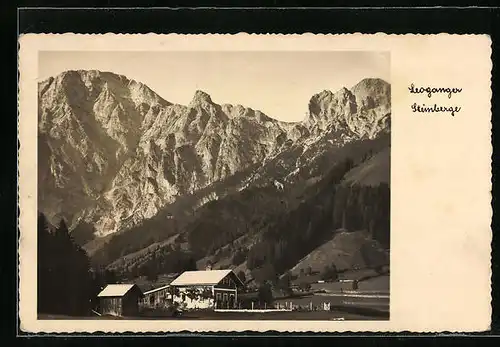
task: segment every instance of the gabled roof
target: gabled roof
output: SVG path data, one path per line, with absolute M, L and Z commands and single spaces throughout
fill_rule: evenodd
M 134 283 L 141 289 L 144 294 L 152 290 L 157 289 L 160 287 L 164 287 L 168 285 L 172 282 L 174 278 L 172 277 L 175 275 L 160 275 L 156 281 L 150 281 L 146 279 L 140 278 L 139 278 L 134 281 L 129 283 Z
M 150 294 L 161 290 L 166 289 L 170 287 L 170 285 L 166 285 L 161 287 L 160 287 L 149 290 L 145 292 L 144 291 L 144 295 Z
M 172 286 L 199 285 L 214 285 L 220 282 L 224 278 L 232 272 L 232 270 L 208 270 L 204 271 L 187 271 L 183 273 L 173 281 L 171 283 Z
M 123 296 L 135 287 L 138 291 L 142 293 L 138 287 L 134 284 L 108 284 L 98 295 L 98 297 L 119 297 Z

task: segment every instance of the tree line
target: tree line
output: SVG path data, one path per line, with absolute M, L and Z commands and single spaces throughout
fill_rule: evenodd
M 44 214 L 40 213 L 38 217 L 37 230 L 38 239 L 37 246 L 37 307 L 38 313 L 78 316 L 88 315 L 97 305 L 96 298 L 98 293 L 103 289 L 106 284 L 116 282 L 117 278 L 112 272 L 102 269 L 91 269 L 89 258 L 84 250 L 75 242 L 70 234 L 66 223 L 63 218 L 56 228 L 50 224 Z

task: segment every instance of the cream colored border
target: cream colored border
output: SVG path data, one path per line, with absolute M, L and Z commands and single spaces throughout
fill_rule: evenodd
M 19 127 L 20 149 L 19 153 L 20 257 L 19 312 L 22 330 L 30 332 L 159 332 L 259 331 L 328 332 L 332 331 L 429 332 L 451 331 L 456 332 L 483 331 L 489 329 L 491 312 L 490 278 L 491 206 L 491 142 L 490 103 L 491 43 L 488 36 L 464 35 L 388 35 L 384 34 L 316 35 L 312 34 L 296 35 L 117 35 L 31 34 L 20 37 L 19 68 L 20 72 Z M 180 50 L 311 50 L 338 50 L 391 51 L 392 112 L 391 199 L 391 316 L 389 321 L 112 321 L 93 320 L 73 321 L 37 321 L 36 316 L 36 191 L 37 84 L 38 54 L 40 50 L 145 51 Z M 412 82 L 424 86 L 463 87 L 463 93 L 450 99 L 433 97 L 432 102 L 459 104 L 463 109 L 457 116 L 412 114 L 410 103 L 431 103 L 426 97 L 410 95 L 407 88 Z

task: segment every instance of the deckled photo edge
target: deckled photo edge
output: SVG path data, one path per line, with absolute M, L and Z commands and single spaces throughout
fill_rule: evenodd
M 20 73 L 19 86 L 19 104 L 20 116 L 19 120 L 20 138 L 19 163 L 19 168 L 22 169 L 23 159 L 22 161 L 23 153 L 23 148 L 22 141 L 23 131 L 22 133 L 23 126 L 22 122 L 24 105 L 23 98 L 23 83 L 27 76 L 23 76 L 23 70 L 25 70 L 25 67 L 23 67 L 23 44 L 29 45 L 32 42 L 26 41 L 28 38 L 36 41 L 38 36 L 34 34 L 30 34 L 21 37 L 19 42 L 20 42 L 19 72 Z M 19 187 L 19 196 L 20 206 L 19 227 L 21 230 L 19 247 L 19 271 L 20 280 L 19 287 L 20 292 L 19 295 L 20 301 L 19 303 L 21 323 L 21 330 L 31 330 L 28 325 L 35 323 L 30 320 L 24 320 L 24 322 L 28 322 L 30 323 L 23 324 L 22 314 L 23 310 L 22 290 L 23 260 L 23 251 L 25 244 L 23 241 L 25 241 L 22 234 L 23 224 L 23 215 L 22 210 L 23 198 L 27 198 L 22 194 L 22 187 Z M 372 331 L 374 330 L 368 329 L 364 330 L 350 329 L 346 328 L 345 330 L 343 328 L 339 329 L 335 328 L 334 331 Z M 490 75 L 491 77 L 491 58 L 490 60 L 491 52 L 491 47 L 490 47 L 488 56 L 490 64 L 489 67 Z M 37 323 L 35 325 L 35 329 L 38 329 L 37 333 L 45 330 Z M 196 328 L 190 331 L 206 332 L 208 331 L 204 329 L 198 329 Z M 491 39 L 486 35 L 464 35 L 467 36 L 487 36 L 488 40 L 491 46 Z M 385 332 L 394 331 L 389 328 L 388 330 L 378 329 L 374 331 L 385 331 Z M 280 322 L 276 322 L 276 321 L 271 324 L 278 323 L 290 324 L 291 323 L 286 321 Z M 119 329 L 115 330 L 113 329 L 108 332 L 120 332 L 123 330 Z M 129 36 L 127 35 L 104 34 L 106 35 L 115 36 Z M 491 278 L 491 254 L 490 256 L 490 265 L 489 263 L 490 276 Z M 308 324 L 325 323 L 323 322 L 315 322 L 309 321 Z M 253 324 L 256 323 L 251 321 L 243 322 L 243 321 L 241 323 Z M 235 331 L 244 331 L 249 329 L 242 329 L 240 330 L 232 330 Z M 88 322 L 78 321 L 78 323 L 84 324 Z M 21 171 L 19 171 L 20 178 L 23 176 Z M 175 331 L 182 331 L 186 329 L 178 328 L 180 329 Z M 137 330 L 133 329 L 129 331 L 141 332 Z M 353 34 L 340 35 L 343 36 L 350 36 Z M 490 148 L 490 156 L 491 158 L 492 148 Z M 385 35 L 388 36 L 401 36 L 399 35 Z M 490 101 L 491 99 L 491 89 L 489 89 L 490 93 Z M 201 324 L 205 324 L 205 322 L 196 322 Z M 269 36 L 267 35 L 254 35 L 257 36 Z M 367 35 L 370 36 L 379 35 L 378 33 L 373 35 Z M 87 35 L 75 35 L 78 36 L 89 36 Z M 280 35 L 268 35 L 271 36 L 282 36 Z M 491 287 L 490 289 L 490 300 L 491 298 Z M 209 331 L 218 331 L 217 329 L 215 330 L 207 330 Z M 61 34 L 59 36 L 68 35 L 66 34 Z M 461 35 L 450 35 L 453 36 L 463 36 Z M 323 331 L 333 331 L 331 330 L 320 330 Z M 57 329 L 52 331 L 53 332 L 57 332 Z M 368 36 L 363 34 L 359 34 L 363 36 Z M 29 52 L 28 48 L 25 52 Z M 199 35 L 191 35 L 194 36 L 201 36 Z M 299 35 L 291 35 L 294 36 L 301 36 Z M 425 36 L 423 35 L 415 35 L 418 36 Z M 124 327 L 127 325 L 123 323 Z M 443 35 L 442 33 L 437 35 Z M 183 34 L 178 36 L 184 36 Z M 323 329 L 329 329 L 328 327 Z M 100 331 L 98 329 L 94 331 Z M 200 35 L 203 36 L 208 36 L 206 35 Z M 229 36 L 227 35 L 221 35 L 224 36 Z M 331 36 L 329 35 L 323 35 L 326 36 Z M 308 330 L 311 331 L 316 331 L 314 330 Z M 132 36 L 137 36 L 136 34 Z M 143 34 L 139 36 L 144 36 Z M 284 36 L 289 36 L 288 34 Z M 269 330 L 268 328 L 264 330 Z M 438 330 L 434 332 L 439 332 Z M 34 197 L 30 197 L 31 199 Z M 491 306 L 490 311 L 491 313 Z M 491 240 L 491 234 L 490 237 Z

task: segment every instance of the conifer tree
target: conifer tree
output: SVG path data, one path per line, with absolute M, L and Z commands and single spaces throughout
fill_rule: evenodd
M 58 227 L 51 234 L 48 230 L 48 222 L 44 215 L 40 214 L 38 221 L 38 274 L 37 278 L 38 288 L 38 312 L 43 313 L 52 313 L 74 315 L 86 314 L 90 308 L 91 298 L 93 294 L 89 260 L 87 254 L 73 240 L 70 235 L 65 221 L 61 220 Z

